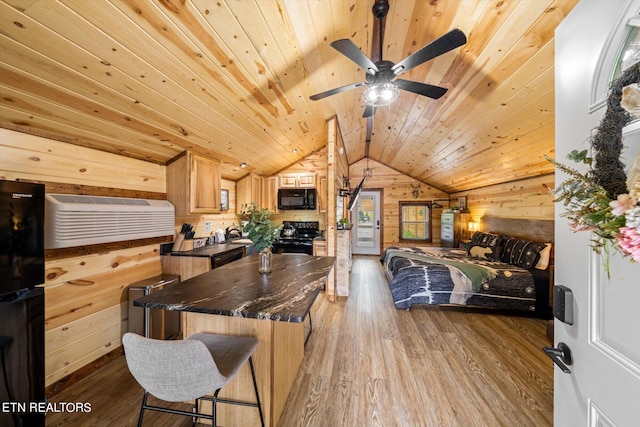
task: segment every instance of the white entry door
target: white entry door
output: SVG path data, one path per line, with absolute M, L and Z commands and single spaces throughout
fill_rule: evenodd
M 353 224 L 352 235 L 352 254 L 359 254 L 380 255 L 381 228 L 380 219 L 380 191 L 362 191 L 359 198 L 356 206 L 353 211 L 351 220 Z
M 570 372 L 565 374 L 557 365 L 554 372 L 554 426 L 559 427 L 590 426 L 640 426 L 640 420 L 640 269 L 640 265 L 618 255 L 610 256 L 610 279 L 598 255 L 589 248 L 590 232 L 570 232 L 567 218 L 561 216 L 564 206 L 556 204 L 555 285 L 569 288 L 573 295 L 573 325 L 555 319 L 555 348 L 564 342 L 572 352 L 573 363 L 567 366 Z M 565 158 L 574 149 L 583 150 L 589 148 L 588 138 L 600 122 L 606 108 L 604 102 L 614 62 L 619 56 L 621 46 L 630 30 L 626 25 L 640 10 L 640 1 L 614 0 L 581 0 L 556 30 L 555 93 L 556 160 L 572 166 L 577 165 Z M 640 123 L 636 122 L 624 129 L 624 160 L 628 168 L 638 155 L 640 147 Z M 556 186 L 568 176 L 556 172 Z

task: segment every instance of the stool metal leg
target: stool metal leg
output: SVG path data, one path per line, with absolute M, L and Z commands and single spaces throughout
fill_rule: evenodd
M 264 427 L 264 421 L 263 414 L 260 401 L 258 387 L 255 375 L 255 372 L 253 363 L 252 356 L 249 357 L 249 361 L 253 382 L 256 396 L 257 406 L 259 411 L 260 419 L 262 427 Z
M 144 413 L 148 396 L 149 393 L 145 391 L 143 397 L 142 403 L 141 405 L 138 423 L 138 427 L 141 427 L 142 425 Z

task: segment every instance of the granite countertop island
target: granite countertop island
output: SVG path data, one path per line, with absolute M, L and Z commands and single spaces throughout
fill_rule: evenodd
M 260 341 L 252 356 L 256 367 L 258 385 L 266 427 L 276 426 L 304 356 L 305 334 L 303 321 L 307 316 L 311 327 L 310 309 L 332 270 L 336 258 L 301 255 L 274 255 L 271 274 L 258 273 L 258 255 L 252 255 L 230 263 L 175 285 L 135 300 L 134 304 L 144 307 L 180 311 L 182 320 L 182 333 L 184 337 L 200 332 L 255 337 Z M 234 405 L 218 405 L 218 424 L 223 425 L 261 425 L 255 408 Z M 243 369 L 234 380 L 223 389 L 224 397 L 237 400 L 246 400 L 255 394 L 248 369 Z M 202 412 L 212 411 L 209 402 L 203 401 Z
M 335 258 L 298 255 L 276 255 L 272 257 L 272 273 L 262 274 L 258 272 L 258 255 L 252 255 L 225 265 L 158 292 L 136 299 L 134 305 L 159 309 L 292 322 L 302 322 L 308 313 L 335 262 Z

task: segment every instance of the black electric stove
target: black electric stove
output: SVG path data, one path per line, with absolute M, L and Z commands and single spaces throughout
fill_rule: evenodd
M 321 234 L 319 230 L 319 222 L 315 221 L 284 221 L 281 235 L 273 245 L 273 249 L 274 253 L 301 253 L 313 255 L 313 240 Z

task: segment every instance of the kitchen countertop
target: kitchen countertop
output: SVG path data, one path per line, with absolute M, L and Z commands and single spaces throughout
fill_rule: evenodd
M 168 255 L 175 256 L 205 257 L 213 257 L 232 250 L 249 246 L 251 244 L 245 243 L 224 243 L 222 244 L 217 244 L 207 245 L 203 247 L 187 251 L 173 251 L 168 253 Z
M 273 254 L 272 273 L 262 274 L 258 272 L 258 255 L 252 255 L 225 265 L 175 285 L 135 300 L 133 305 L 159 309 L 290 322 L 303 322 L 318 294 L 325 284 L 326 279 L 334 264 L 336 258 L 301 255 L 285 255 Z

